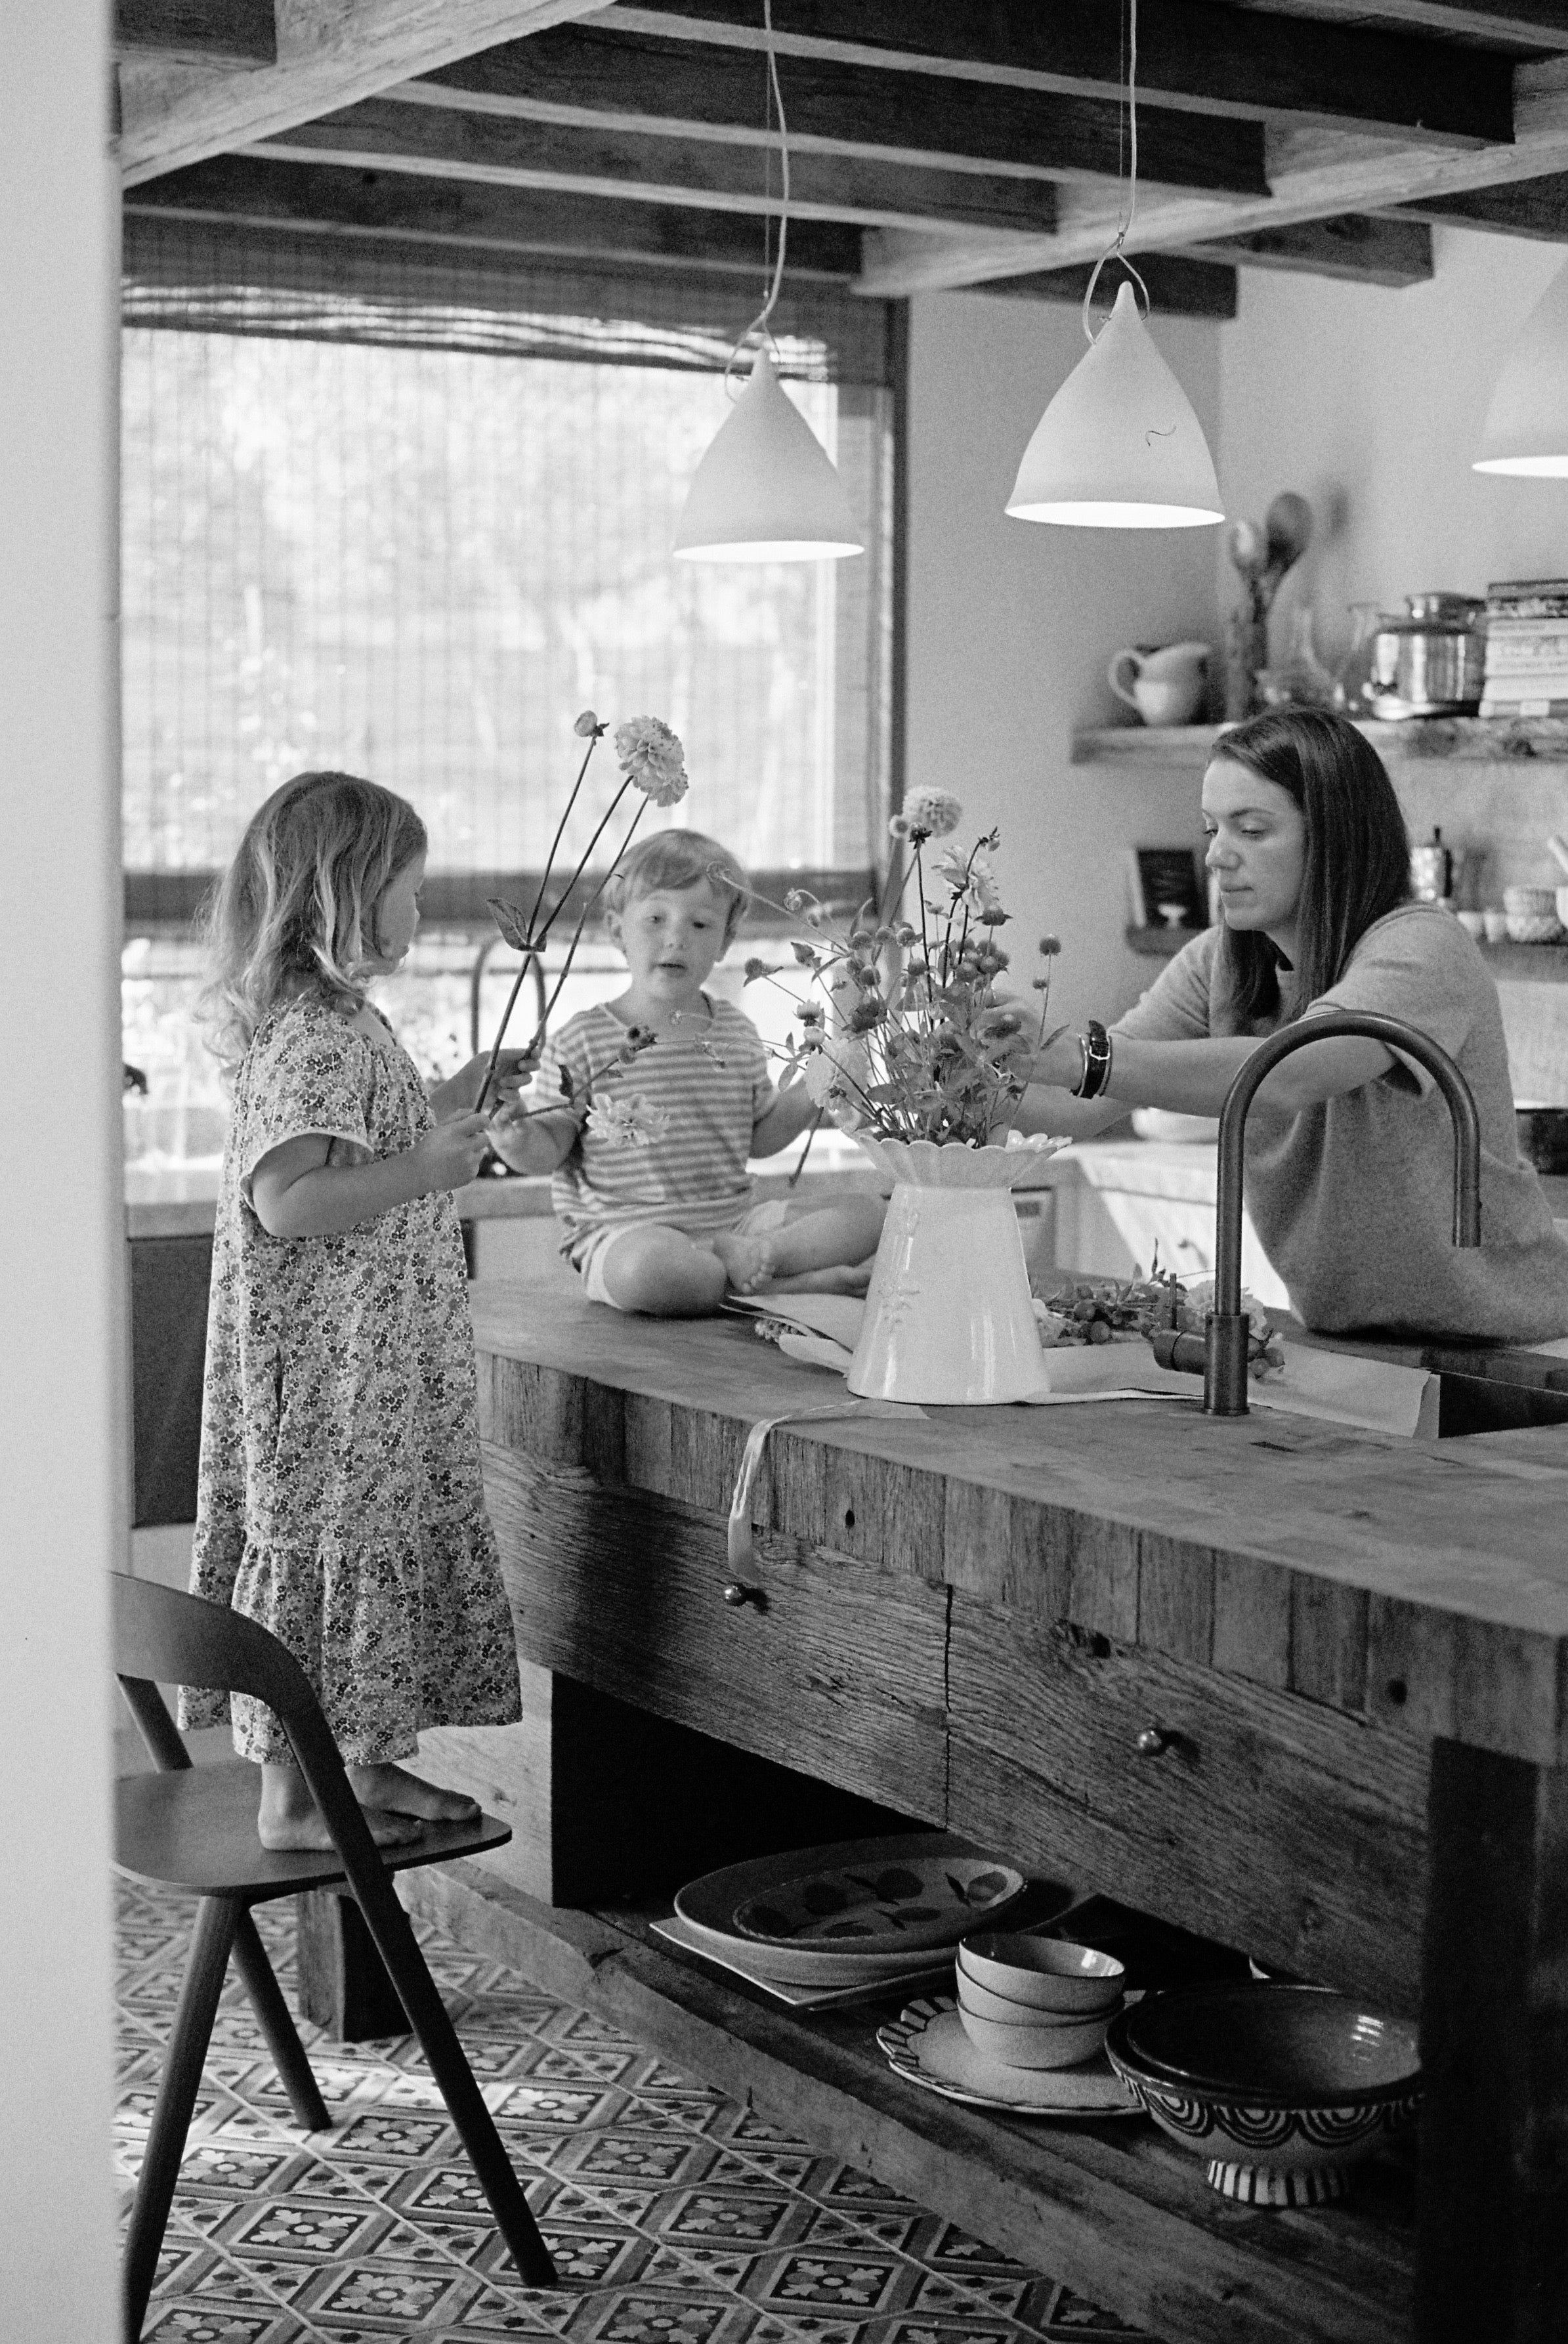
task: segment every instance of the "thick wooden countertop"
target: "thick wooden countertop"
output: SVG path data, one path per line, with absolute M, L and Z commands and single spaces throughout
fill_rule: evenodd
M 1209 1420 L 1195 1400 L 869 1413 L 844 1392 L 845 1416 L 776 1431 L 753 1512 L 773 1532 L 962 1591 L 1031 1622 L 1067 1621 L 1084 1632 L 1290 1692 L 1400 1732 L 1452 1738 L 1550 1765 L 1568 1757 L 1568 1427 L 1430 1445 L 1286 1418 Z M 477 1346 L 491 1393 L 492 1438 L 509 1439 L 518 1396 L 500 1404 L 499 1363 L 520 1363 L 542 1421 L 572 1417 L 579 1455 L 591 1387 L 622 1396 L 588 1447 L 597 1478 L 725 1515 L 747 1430 L 760 1418 L 827 1405 L 844 1390 L 827 1374 L 788 1360 L 737 1321 L 655 1322 L 625 1317 L 558 1288 L 482 1281 L 471 1289 Z

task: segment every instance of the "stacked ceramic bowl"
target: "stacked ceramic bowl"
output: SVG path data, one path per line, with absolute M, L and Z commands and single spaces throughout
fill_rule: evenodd
M 1507 938 L 1522 945 L 1562 942 L 1564 930 L 1558 915 L 1559 891 L 1552 886 L 1515 885 L 1504 888 L 1503 898 Z
M 1033 1935 L 992 1933 L 966 1935 L 958 1944 L 956 1969 L 958 2016 L 966 2036 L 984 2056 L 1009 2067 L 1035 2070 L 1069 2068 L 1094 2058 L 1100 2052 L 1108 2026 L 1123 2006 L 1123 1965 L 1093 1948 Z

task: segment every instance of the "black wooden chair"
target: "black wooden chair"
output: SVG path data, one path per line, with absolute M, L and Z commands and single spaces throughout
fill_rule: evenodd
M 276 1637 L 227 1607 L 112 1573 L 114 1665 L 124 1694 L 158 1771 L 117 1783 L 116 1864 L 126 1873 L 199 1898 L 193 1943 L 157 2100 L 129 2229 L 123 2272 L 123 2344 L 138 2342 L 217 2005 L 231 1952 L 300 2126 L 324 2130 L 330 2118 L 249 1911 L 254 1904 L 346 1881 L 420 2043 L 521 2276 L 531 2286 L 554 2286 L 555 2270 L 389 1874 L 504 1844 L 511 1830 L 488 1815 L 469 1824 L 429 1824 L 417 1841 L 382 1850 L 372 1841 L 332 1735 L 305 1674 Z M 257 1838 L 258 1769 L 247 1762 L 195 1767 L 157 1688 L 161 1681 L 242 1692 L 264 1701 L 278 1717 L 335 1844 L 335 1853 L 270 1853 Z

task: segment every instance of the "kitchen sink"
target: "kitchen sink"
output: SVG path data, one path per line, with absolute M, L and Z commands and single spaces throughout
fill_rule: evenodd
M 1543 1380 L 1438 1369 L 1440 1389 L 1438 1439 L 1462 1438 L 1481 1434 L 1568 1424 L 1568 1389 Z

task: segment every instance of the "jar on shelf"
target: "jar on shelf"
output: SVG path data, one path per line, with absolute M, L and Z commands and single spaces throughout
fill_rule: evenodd
M 1284 662 L 1263 671 L 1258 680 L 1264 704 L 1268 708 L 1300 707 L 1334 708 L 1341 704 L 1339 681 L 1319 658 L 1314 641 L 1314 612 L 1309 604 L 1291 612 L 1289 651 Z
M 1343 709 L 1351 717 L 1366 714 L 1370 709 L 1375 639 L 1388 622 L 1381 603 L 1360 601 L 1350 605 L 1352 622 L 1351 642 L 1337 674 Z

